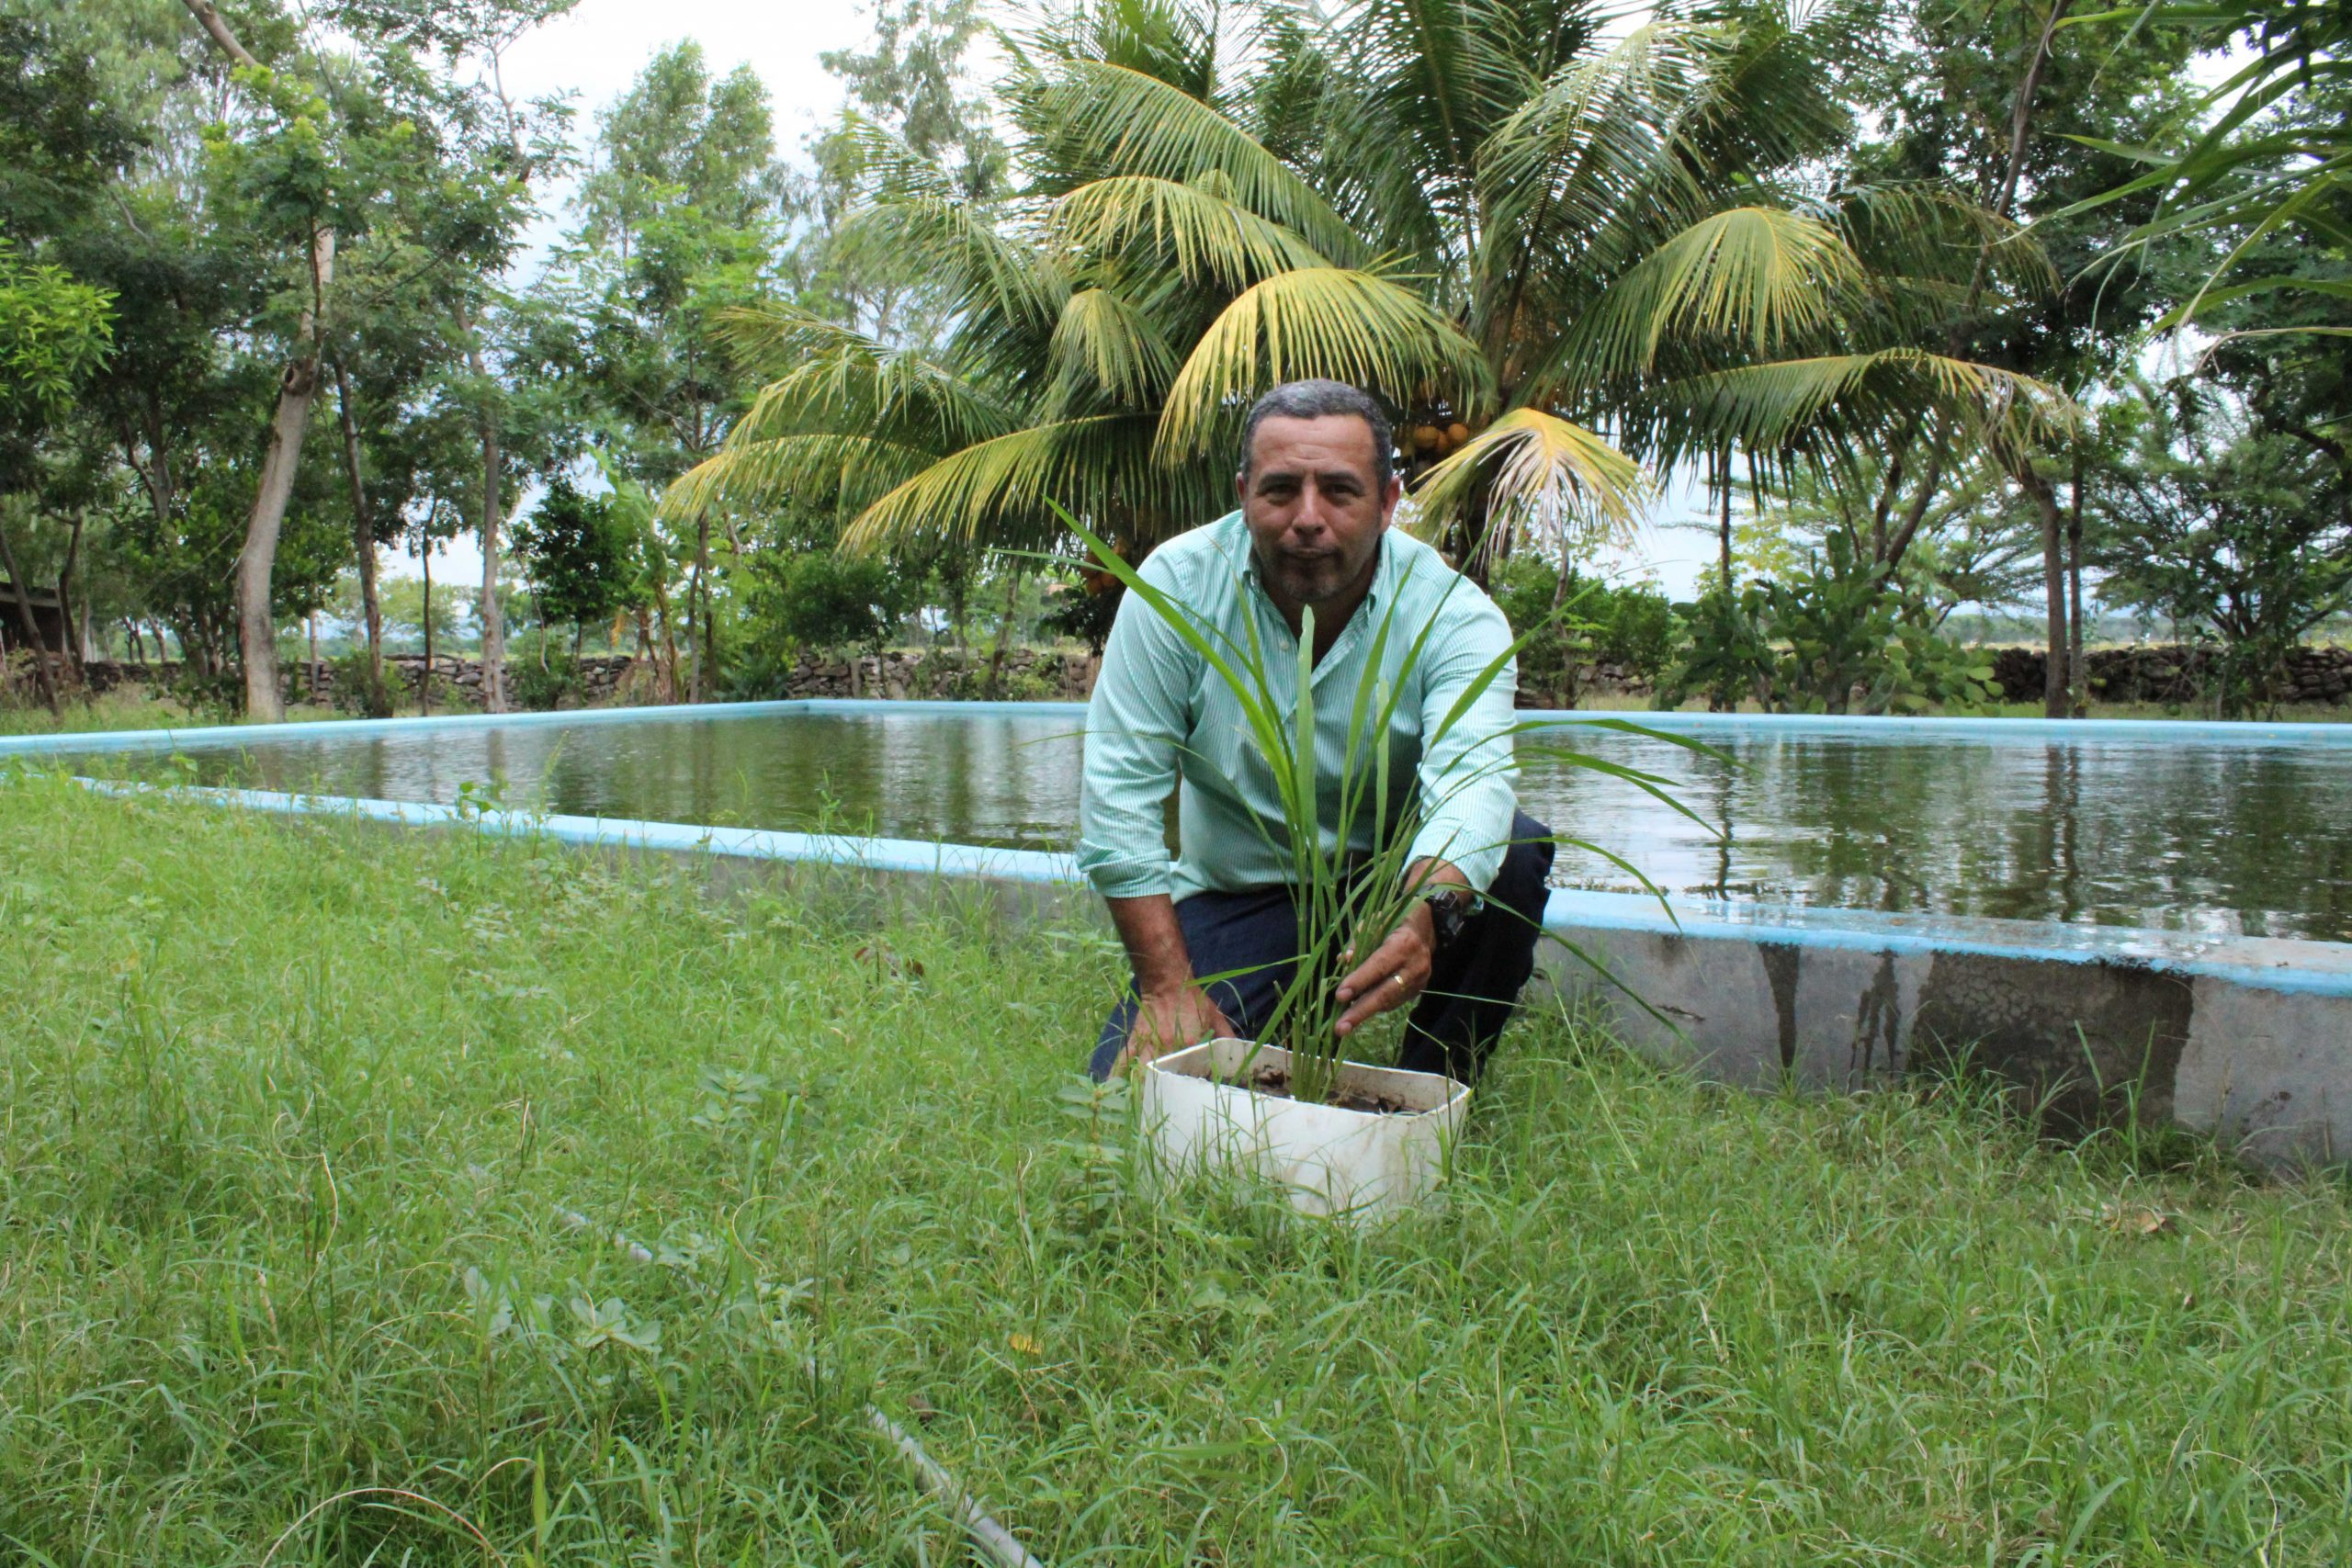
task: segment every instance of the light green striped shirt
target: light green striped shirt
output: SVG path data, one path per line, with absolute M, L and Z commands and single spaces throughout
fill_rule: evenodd
M 1088 712 L 1078 864 L 1105 897 L 1250 890 L 1290 881 L 1279 793 L 1242 709 L 1207 660 L 1137 594 L 1120 605 Z M 1460 696 L 1514 640 L 1506 619 L 1490 599 L 1425 545 L 1393 526 L 1384 534 L 1372 590 L 1315 670 L 1317 769 L 1327 851 L 1333 850 L 1352 705 L 1383 617 L 1395 613 L 1382 653 L 1382 678 L 1399 694 L 1389 731 L 1392 812 L 1417 789 L 1422 818 L 1411 852 L 1450 862 L 1480 891 L 1490 886 L 1508 845 L 1515 807 L 1510 731 L 1514 722 L 1515 668 L 1508 668 L 1425 756 L 1422 736 L 1435 733 Z M 1238 511 L 1163 545 L 1146 559 L 1139 575 L 1246 648 L 1250 620 L 1285 714 L 1295 712 L 1287 672 L 1296 668 L 1296 639 L 1261 585 L 1247 528 Z M 1164 803 L 1180 778 L 1179 852 L 1172 864 L 1165 844 Z M 1349 850 L 1369 852 L 1378 829 L 1362 808 Z M 1435 626 L 1409 674 L 1402 668 L 1417 636 L 1434 617 Z

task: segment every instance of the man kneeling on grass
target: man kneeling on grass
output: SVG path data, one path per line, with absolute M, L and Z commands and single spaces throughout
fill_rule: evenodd
M 1237 512 L 1161 546 L 1139 569 L 1143 579 L 1246 648 L 1252 624 L 1269 666 L 1295 665 L 1303 612 L 1311 608 L 1321 821 L 1337 822 L 1353 697 L 1385 617 L 1392 628 L 1380 651 L 1395 703 L 1389 739 L 1392 769 L 1410 775 L 1422 805 L 1407 878 L 1430 893 L 1340 981 L 1341 1037 L 1379 1014 L 1411 1004 L 1397 1066 L 1475 1079 L 1532 972 L 1553 850 L 1547 829 L 1517 811 L 1509 759 L 1515 677 L 1506 670 L 1449 728 L 1445 718 L 1513 640 L 1503 614 L 1427 546 L 1389 526 L 1400 493 L 1385 413 L 1355 388 L 1319 379 L 1278 387 L 1251 408 L 1245 427 Z M 1133 965 L 1131 992 L 1106 1023 L 1090 1066 L 1100 1079 L 1125 1063 L 1218 1036 L 1257 1037 L 1295 968 L 1297 926 L 1273 781 L 1236 700 L 1197 650 L 1138 593 L 1129 593 L 1116 615 L 1088 716 L 1078 862 L 1106 901 Z M 1165 845 L 1164 804 L 1181 777 L 1178 855 L 1171 865 Z M 1363 819 L 1349 850 L 1369 854 L 1375 824 Z M 1425 625 L 1433 627 L 1416 661 L 1407 654 Z

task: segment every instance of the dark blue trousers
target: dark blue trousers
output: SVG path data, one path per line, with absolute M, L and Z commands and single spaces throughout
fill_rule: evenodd
M 1554 851 L 1549 829 L 1521 812 L 1514 819 L 1511 843 L 1485 900 L 1454 943 L 1437 955 L 1429 985 L 1409 1015 L 1396 1065 L 1408 1070 L 1447 1074 L 1464 1083 L 1474 1081 L 1514 1010 L 1518 993 L 1532 973 Z M 1208 994 L 1243 1038 L 1254 1038 L 1262 1029 L 1295 971 L 1297 954 L 1296 911 L 1288 887 L 1279 886 L 1237 893 L 1202 892 L 1174 906 L 1195 976 L 1250 971 L 1212 984 Z M 1126 996 L 1105 1023 L 1089 1065 L 1097 1080 L 1106 1078 L 1133 1026 L 1137 1004 L 1132 980 Z

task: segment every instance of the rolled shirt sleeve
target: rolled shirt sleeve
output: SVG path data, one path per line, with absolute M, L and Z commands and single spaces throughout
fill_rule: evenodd
M 1179 752 L 1190 729 L 1189 704 L 1194 652 L 1140 595 L 1129 592 L 1117 612 L 1087 713 L 1077 864 L 1102 897 L 1122 898 L 1173 894 L 1172 866 L 1165 840 L 1165 803 L 1177 782 Z M 1138 571 L 1151 585 L 1173 595 L 1182 592 L 1157 553 Z
M 1505 857 L 1516 813 L 1514 746 L 1516 664 L 1510 660 L 1443 734 L 1438 732 L 1463 695 L 1513 643 L 1512 634 L 1503 613 L 1483 595 L 1453 595 L 1462 608 L 1461 622 L 1452 634 L 1427 645 L 1421 709 L 1423 749 L 1418 772 L 1422 818 L 1411 852 L 1413 859 L 1435 858 L 1452 864 L 1481 894 L 1490 886 Z

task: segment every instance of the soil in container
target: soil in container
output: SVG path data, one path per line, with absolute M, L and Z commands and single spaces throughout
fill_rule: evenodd
M 1377 1114 L 1411 1114 L 1421 1109 L 1386 1094 L 1347 1089 L 1328 1102 L 1335 1108 Z M 1254 1067 L 1250 1073 L 1248 1087 L 1253 1091 L 1273 1098 L 1291 1099 L 1289 1072 L 1284 1068 L 1270 1065 Z

